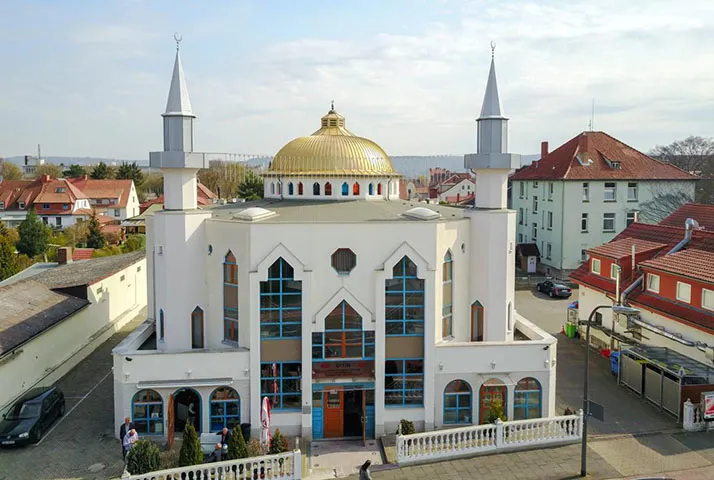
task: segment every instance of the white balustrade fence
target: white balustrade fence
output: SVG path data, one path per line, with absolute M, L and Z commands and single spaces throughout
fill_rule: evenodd
M 683 405 L 682 425 L 684 430 L 692 432 L 697 431 L 704 431 L 707 427 L 707 423 L 703 418 L 700 404 L 693 404 L 689 398 Z
M 498 420 L 493 424 L 489 424 L 449 429 L 406 435 L 397 435 L 396 456 L 398 465 L 406 465 L 462 457 L 467 457 L 488 453 L 559 445 L 578 442 L 582 437 L 583 414 L 580 410 L 577 414 L 539 419 L 502 422 Z
M 130 475 L 126 474 L 121 477 L 122 480 L 251 480 L 255 479 L 278 480 L 298 480 L 302 478 L 301 451 L 296 450 L 281 454 L 226 461 L 158 471 L 136 475 Z

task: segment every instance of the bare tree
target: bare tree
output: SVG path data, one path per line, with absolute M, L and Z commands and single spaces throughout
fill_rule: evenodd
M 660 183 L 649 187 L 652 199 L 646 202 L 641 203 L 638 220 L 643 223 L 656 224 L 683 205 L 695 201 L 689 193 L 682 189 L 672 185 Z
M 682 140 L 676 141 L 668 145 L 657 145 L 649 154 L 654 157 L 677 166 L 688 172 L 698 175 L 702 178 L 698 183 L 696 193 L 696 201 L 702 203 L 714 203 L 714 138 L 697 136 L 690 136 Z

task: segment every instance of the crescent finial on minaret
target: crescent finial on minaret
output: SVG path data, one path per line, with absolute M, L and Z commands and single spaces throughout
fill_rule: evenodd
M 492 54 L 492 58 L 494 58 L 495 54 L 496 42 L 492 40 L 490 43 Z
M 179 36 L 176 32 L 173 37 L 176 43 L 176 48 L 178 52 L 179 48 L 179 47 L 182 40 L 182 36 Z

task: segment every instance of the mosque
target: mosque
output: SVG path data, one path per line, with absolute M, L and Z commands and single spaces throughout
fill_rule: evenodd
M 263 200 L 197 209 L 196 186 L 198 169 L 207 167 L 207 155 L 194 150 L 194 116 L 178 49 L 166 109 L 163 115 L 164 151 L 150 153 L 151 166 L 163 170 L 165 207 L 147 221 L 148 319 L 114 349 L 115 419 L 117 426 L 129 415 L 142 436 L 166 437 L 191 422 L 199 432 L 214 432 L 225 426 L 249 423 L 255 436 L 259 429 L 261 399 L 267 396 L 272 407 L 272 427 L 309 439 L 348 438 L 368 439 L 394 433 L 401 418 L 413 421 L 418 431 L 488 422 L 490 407 L 500 401 L 509 420 L 554 416 L 556 340 L 520 315 L 514 308 L 515 212 L 507 209 L 507 176 L 519 163 L 519 156 L 507 153 L 508 121 L 502 111 L 492 57 L 482 109 L 477 122 L 477 153 L 465 155 L 465 167 L 476 173 L 476 206 L 464 209 L 399 200 L 399 175 L 379 144 L 350 132 L 346 119 L 331 107 L 313 134 L 290 141 L 275 155 L 265 176 Z

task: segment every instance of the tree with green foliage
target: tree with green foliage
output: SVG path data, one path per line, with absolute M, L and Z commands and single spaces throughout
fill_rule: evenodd
M 78 164 L 72 164 L 68 169 L 63 172 L 63 176 L 66 178 L 78 178 L 83 176 L 87 174 L 85 168 Z
M 142 183 L 144 177 L 141 169 L 136 162 L 131 163 L 123 162 L 118 168 L 116 172 L 116 179 L 130 179 L 134 181 L 135 185 L 138 185 Z
M 289 448 L 287 440 L 282 434 L 279 429 L 276 429 L 275 433 L 270 440 L 270 444 L 268 452 L 270 454 L 278 454 L 282 453 L 287 452 Z
M 90 175 L 91 179 L 109 179 L 113 178 L 114 174 L 113 169 L 103 162 L 100 162 L 92 168 Z
M 239 425 L 235 425 L 232 431 L 232 435 L 229 440 L 228 447 L 227 460 L 243 459 L 248 457 L 248 450 L 246 442 Z
M 30 258 L 47 253 L 49 243 L 49 233 L 48 228 L 40 219 L 36 214 L 33 207 L 28 214 L 25 220 L 22 221 L 18 228 L 19 235 L 20 237 L 16 247 L 19 252 L 26 255 Z
M 93 211 L 92 215 L 89 221 L 88 228 L 88 233 L 86 243 L 88 248 L 99 249 L 103 248 L 105 245 L 105 239 L 101 231 L 99 223 L 97 216 L 96 211 Z
M 142 234 L 133 234 L 128 236 L 121 248 L 123 252 L 127 253 L 139 250 L 145 248 L 146 236 Z
M 43 175 L 46 175 L 51 178 L 60 178 L 62 175 L 62 168 L 56 164 L 45 163 L 36 167 L 35 174 L 36 177 L 39 177 Z
M 4 280 L 14 275 L 20 271 L 20 267 L 16 253 L 15 245 L 10 234 L 10 230 L 0 221 L 0 281 Z
M 126 458 L 128 472 L 133 475 L 143 474 L 158 470 L 160 467 L 160 450 L 158 446 L 149 440 L 138 440 L 129 451 Z
M 502 421 L 506 421 L 507 417 L 505 414 L 504 409 L 503 402 L 499 400 L 493 400 L 490 402 L 487 419 L 487 423 L 495 423 L 498 418 Z
M 238 196 L 247 200 L 257 200 L 263 198 L 264 188 L 264 183 L 261 177 L 260 177 L 253 172 L 248 170 L 243 182 L 240 183 L 238 187 Z
M 16 165 L 7 161 L 0 161 L 0 176 L 4 180 L 13 181 L 18 180 L 22 180 L 23 176 L 22 170 Z
M 202 464 L 204 460 L 201 444 L 196 431 L 192 424 L 186 423 L 181 447 L 179 457 L 179 466 L 181 467 Z

